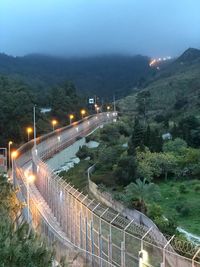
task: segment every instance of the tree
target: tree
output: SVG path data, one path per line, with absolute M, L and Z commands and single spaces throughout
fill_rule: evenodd
M 154 177 L 159 177 L 163 175 L 167 181 L 168 175 L 168 173 L 176 174 L 177 168 L 177 162 L 176 158 L 173 154 L 169 153 L 163 153 L 151 152 L 147 149 L 143 152 L 137 152 L 138 172 L 138 177 L 151 181 Z
M 194 116 L 188 116 L 179 121 L 178 127 L 179 137 L 180 137 L 186 141 L 189 146 L 195 147 L 199 147 L 200 145 L 200 123 L 198 119 Z
M 117 165 L 114 169 L 114 176 L 115 174 L 117 184 L 121 185 L 126 186 L 131 182 L 135 180 L 137 176 L 137 166 L 136 161 L 134 156 L 130 156 L 125 154 L 122 154 L 118 162 L 117 161 Z
M 181 138 L 177 138 L 173 140 L 170 140 L 166 141 L 163 145 L 163 151 L 169 153 L 167 152 L 173 153 L 177 155 L 181 155 L 187 147 L 187 143 L 182 139 Z
M 128 154 L 134 156 L 135 154 L 135 149 L 138 147 L 143 148 L 144 142 L 144 130 L 140 123 L 138 118 L 136 118 L 135 121 L 132 134 L 130 139 L 129 142 L 128 150 Z
M 9 138 L 14 138 L 15 142 L 19 142 L 23 140 L 24 133 L 24 127 L 30 124 L 32 120 L 32 109 L 35 98 L 29 87 L 23 83 L 6 77 L 0 77 L 0 136 L 0 144 L 5 146 L 8 142 Z M 23 100 L 23 105 L 22 103 Z
M 65 82 L 62 86 L 57 87 L 59 86 L 53 88 L 51 91 L 50 99 L 52 109 L 51 114 L 55 117 L 59 119 L 60 121 L 65 122 L 67 118 L 67 115 L 75 110 L 75 107 L 77 111 L 78 109 L 77 116 L 79 116 L 79 111 L 81 107 L 81 104 L 82 100 L 78 97 L 76 93 L 76 89 L 73 84 L 69 82 Z
M 159 196 L 159 188 L 153 183 L 148 183 L 146 179 L 142 180 L 141 179 L 137 179 L 135 183 L 131 183 L 127 186 L 125 190 L 127 198 L 130 201 L 134 201 L 132 200 L 136 199 L 138 200 L 139 208 L 141 212 L 145 213 L 147 209 L 146 206 L 147 201 L 154 199 Z
M 149 99 L 151 95 L 149 91 L 143 91 L 139 93 L 138 92 L 136 100 L 137 106 L 137 110 L 139 115 L 142 115 L 144 119 L 144 127 L 146 124 L 146 118 L 147 108 L 149 101 Z

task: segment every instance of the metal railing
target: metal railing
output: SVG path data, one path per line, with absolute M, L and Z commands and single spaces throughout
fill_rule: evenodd
M 46 236 L 49 243 L 54 245 L 58 261 L 62 256 L 66 256 L 70 259 L 74 257 L 74 253 L 78 253 L 77 262 L 86 261 L 88 265 L 97 266 L 148 266 L 158 267 L 156 266 L 171 267 L 175 266 L 182 267 L 200 267 L 198 247 L 193 246 L 187 249 L 187 251 L 181 250 L 182 254 L 186 252 L 192 255 L 193 260 L 180 255 L 175 245 L 175 251 L 171 245 L 176 243 L 176 238 L 167 238 L 162 235 L 157 228 L 148 228 L 135 222 L 129 220 L 113 210 L 104 206 L 80 192 L 71 185 L 56 175 L 44 161 L 49 158 L 66 147 L 74 143 L 79 138 L 85 136 L 98 127 L 106 123 L 111 122 L 116 119 L 117 113 L 102 113 L 86 118 L 79 123 L 74 123 L 72 126 L 59 129 L 48 135 L 37 139 L 37 151 L 32 148 L 31 142 L 19 149 L 20 155 L 15 162 L 15 181 L 21 189 L 20 194 L 21 199 L 27 200 L 27 185 L 26 178 L 28 169 L 34 172 L 36 177 L 35 184 L 29 186 L 30 190 L 30 211 L 32 218 L 32 224 L 38 231 Z M 25 208 L 23 217 L 27 218 L 27 213 Z

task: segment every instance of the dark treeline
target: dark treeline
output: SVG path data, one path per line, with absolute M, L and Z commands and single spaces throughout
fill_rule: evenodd
M 69 113 L 73 113 L 76 115 L 76 119 L 79 119 L 79 113 L 80 109 L 83 105 L 82 99 L 76 94 L 76 90 L 73 84 L 69 82 L 65 82 L 62 86 L 56 86 L 45 92 L 35 91 L 28 85 L 16 79 L 12 79 L 2 75 L 0 78 L 0 142 L 1 146 L 6 146 L 9 140 L 13 140 L 16 145 L 27 140 L 26 127 L 32 126 L 33 122 L 33 107 L 36 103 L 37 133 L 39 135 L 52 130 L 51 121 L 52 118 L 57 119 L 60 127 L 69 124 Z M 47 107 L 48 105 L 53 110 L 47 114 L 43 114 L 39 111 L 41 107 Z
M 72 58 L 66 59 L 40 55 L 30 55 L 23 57 L 13 57 L 2 54 L 0 54 L 0 73 L 3 74 L 21 78 L 37 90 L 48 88 L 62 83 L 66 80 L 72 81 L 76 85 L 78 92 L 84 95 L 92 95 L 96 94 L 102 97 L 112 97 L 114 92 L 118 98 L 125 96 L 136 86 L 141 86 L 152 72 L 151 68 L 149 66 L 149 58 L 142 56 L 122 56 L 118 55 L 81 58 Z

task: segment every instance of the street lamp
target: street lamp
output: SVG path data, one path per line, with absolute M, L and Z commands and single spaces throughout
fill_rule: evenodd
M 9 141 L 8 146 L 8 159 L 9 157 L 8 165 L 8 169 L 10 169 L 10 165 L 11 161 L 10 163 L 11 159 L 11 155 L 10 148 L 13 143 L 12 141 Z
M 83 118 L 86 113 L 87 112 L 83 109 L 81 110 L 82 120 Z
M 29 142 L 30 135 L 33 131 L 34 130 L 30 127 L 27 127 L 26 132 L 27 130 L 27 138 Z
M 97 105 L 96 110 L 97 114 L 98 114 L 100 109 Z
M 71 125 L 73 118 L 74 120 L 74 115 L 72 114 L 69 115 L 70 123 Z
M 110 109 L 110 106 L 107 106 L 107 111 L 111 110 Z
M 12 162 L 12 178 L 14 186 L 15 188 L 15 184 L 17 183 L 15 183 L 14 168 L 14 159 L 16 159 L 18 155 L 18 152 L 17 151 L 13 151 L 11 154 Z
M 51 122 L 52 124 L 53 130 L 54 132 L 55 127 L 57 124 L 57 120 L 52 120 Z
M 30 207 L 30 197 L 29 184 L 34 182 L 35 178 L 35 176 L 31 174 L 31 176 L 30 174 L 27 178 L 27 199 L 28 213 L 28 224 L 30 221 L 30 209 L 29 211 Z

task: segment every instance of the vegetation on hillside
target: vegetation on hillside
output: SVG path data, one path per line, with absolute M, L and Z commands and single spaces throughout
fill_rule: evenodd
M 31 229 L 27 223 L 18 223 L 20 222 L 19 218 L 21 214 L 22 205 L 17 198 L 14 189 L 12 185 L 6 181 L 6 178 L 0 176 L 0 238 L 0 266 L 7 266 L 34 267 L 51 267 L 53 258 L 53 251 L 47 248 L 46 243 Z
M 150 125 L 147 119 L 145 126 L 143 119 L 136 119 L 132 121 L 124 116 L 116 123 L 107 125 L 87 138 L 87 141 L 94 140 L 100 142 L 100 147 L 92 152 L 86 147 L 81 148 L 83 158 L 90 156 L 93 163 L 97 163 L 92 179 L 103 190 L 107 190 L 112 193 L 113 197 L 121 201 L 130 208 L 133 207 L 145 213 L 152 218 L 162 231 L 173 236 L 178 225 L 194 233 L 199 233 L 196 229 L 198 218 L 200 214 L 198 206 L 194 201 L 196 193 L 196 199 L 198 199 L 199 190 L 200 162 L 200 144 L 191 138 L 187 139 L 189 135 L 181 136 L 188 128 L 193 133 L 196 126 L 199 123 L 198 119 L 190 117 L 184 120 L 184 127 L 185 131 L 181 131 L 182 127 L 181 124 L 176 125 L 176 131 L 174 132 L 174 124 L 151 122 Z M 168 140 L 163 140 L 162 135 L 166 130 L 172 132 L 172 139 Z M 173 201 L 168 202 L 166 199 L 170 198 L 171 194 L 171 190 L 165 190 L 165 187 L 170 189 L 174 188 L 173 192 L 177 191 L 173 197 Z M 191 189 L 187 190 L 186 185 L 195 184 Z M 193 212 L 189 212 L 194 204 Z M 198 123 L 190 123 L 194 121 Z M 172 207 L 174 201 L 174 207 Z
M 56 86 L 47 92 L 44 101 L 42 92 L 36 92 L 28 85 L 16 79 L 12 79 L 4 76 L 0 76 L 0 142 L 1 146 L 6 146 L 9 140 L 15 141 L 15 145 L 27 140 L 26 127 L 33 125 L 33 107 L 36 103 L 37 134 L 40 135 L 51 130 L 51 119 L 54 118 L 58 120 L 60 127 L 69 124 L 69 113 L 73 112 L 78 120 L 81 105 L 83 102 L 81 98 L 76 94 L 76 90 L 72 83 L 66 82 L 61 86 Z M 40 112 L 40 108 L 47 105 L 53 108 L 51 112 L 45 115 Z
M 113 94 L 115 93 L 117 98 L 124 96 L 131 92 L 132 88 L 143 85 L 152 71 L 149 65 L 149 58 L 144 56 L 124 56 L 120 55 L 102 56 L 83 58 L 59 58 L 42 55 L 30 55 L 23 57 L 12 57 L 4 54 L 0 54 L 0 74 L 9 75 L 21 78 L 39 92 L 46 92 L 46 89 L 61 84 L 67 80 L 73 82 L 78 89 L 78 92 L 86 96 L 91 96 L 95 95 L 106 98 L 113 98 Z
M 163 69 L 159 70 L 157 74 L 142 91 L 133 94 L 119 101 L 119 106 L 122 111 L 136 112 L 139 110 L 142 116 L 145 108 L 146 117 L 152 118 L 159 115 L 165 118 L 181 118 L 185 115 L 189 115 L 198 114 L 199 110 L 200 100 L 200 50 L 189 49 L 175 61 L 168 65 Z

